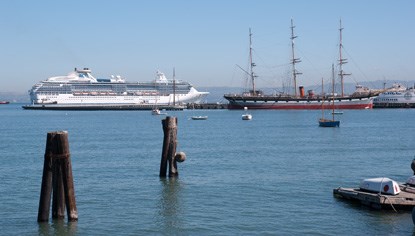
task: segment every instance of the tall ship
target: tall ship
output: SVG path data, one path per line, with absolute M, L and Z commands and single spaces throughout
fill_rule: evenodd
M 162 72 L 157 71 L 156 77 L 153 81 L 145 82 L 128 82 L 119 76 L 112 76 L 108 79 L 100 79 L 93 76 L 89 68 L 80 69 L 76 69 L 65 76 L 51 77 L 34 85 L 31 90 L 29 90 L 31 105 L 23 106 L 26 109 L 94 109 L 151 109 L 155 107 L 164 108 L 173 108 L 183 106 L 188 103 L 199 103 L 204 101 L 209 92 L 199 92 L 188 82 L 177 80 L 168 80 Z
M 317 95 L 312 91 L 304 92 L 304 86 L 299 86 L 297 91 L 297 76 L 303 74 L 296 69 L 296 64 L 302 61 L 300 59 L 295 57 L 294 41 L 295 38 L 293 20 L 291 20 L 291 45 L 292 57 L 290 63 L 292 67 L 292 77 L 295 94 L 285 94 L 287 93 L 265 95 L 261 90 L 257 90 L 255 84 L 255 80 L 257 76 L 253 69 L 256 65 L 252 60 L 252 38 L 251 29 L 249 32 L 249 40 L 250 44 L 249 51 L 249 71 L 246 71 L 250 79 L 253 88 L 241 94 L 225 94 L 224 98 L 229 101 L 228 109 L 242 109 L 246 107 L 250 109 L 321 109 L 324 100 L 333 100 L 331 96 L 334 96 L 334 102 L 326 105 L 326 109 L 369 109 L 373 108 L 373 97 L 378 95 L 367 88 L 360 85 L 356 85 L 356 90 L 353 94 L 349 95 L 344 94 L 344 85 L 343 81 L 345 76 L 350 75 L 343 71 L 343 66 L 348 60 L 342 57 L 342 32 L 343 28 L 340 20 L 340 33 L 339 56 L 338 64 L 339 68 L 339 74 L 341 85 L 341 94 L 324 94 L 323 90 L 321 95 Z
M 388 88 L 377 97 L 374 100 L 373 105 L 374 103 L 374 108 L 415 108 L 415 91 L 414 87 L 406 88 L 403 84 L 396 84 L 398 83 L 392 85 L 392 87 Z

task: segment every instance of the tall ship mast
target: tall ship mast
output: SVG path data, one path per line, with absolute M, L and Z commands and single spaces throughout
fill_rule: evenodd
M 295 26 L 293 24 L 293 19 L 291 19 L 291 41 L 292 57 L 291 61 L 292 67 L 292 73 L 294 85 L 295 97 L 298 97 L 297 90 L 297 75 L 301 75 L 303 73 L 298 72 L 295 65 L 300 62 L 301 62 L 300 58 L 295 58 L 295 46 L 294 39 L 298 37 L 294 35 L 294 30 Z
M 309 109 L 321 109 L 323 100 L 327 98 L 325 94 L 317 95 L 310 89 L 306 95 L 302 86 L 297 87 L 297 76 L 302 74 L 296 69 L 296 64 L 302 61 L 295 56 L 295 45 L 294 41 L 297 37 L 294 33 L 295 26 L 291 18 L 291 57 L 292 77 L 294 85 L 294 94 L 264 94 L 256 88 L 255 83 L 256 74 L 253 71 L 254 64 L 252 60 L 252 35 L 251 30 L 249 30 L 250 40 L 250 67 L 249 72 L 245 71 L 250 76 L 252 83 L 252 89 L 249 93 L 235 94 L 225 94 L 224 98 L 229 101 L 228 109 L 243 109 L 246 107 L 249 109 L 296 109 L 300 110 Z M 345 95 L 344 92 L 343 80 L 346 75 L 351 75 L 344 72 L 342 65 L 348 61 L 342 56 L 342 31 L 343 29 L 340 22 L 340 35 L 339 54 L 340 76 L 342 87 L 341 95 L 332 98 L 333 102 L 326 106 L 329 109 L 369 109 L 373 108 L 373 97 L 377 96 L 379 92 L 373 93 L 372 91 L 364 89 L 362 86 L 356 86 L 356 91 L 350 95 Z M 297 89 L 301 92 L 298 94 Z
M 253 67 L 255 67 L 256 66 L 254 62 L 253 63 L 252 54 L 252 37 L 251 28 L 249 28 L 249 66 L 250 69 L 249 73 L 252 84 L 252 95 L 255 96 L 257 95 L 255 85 L 255 78 L 258 77 L 254 74 Z
M 343 44 L 342 43 L 342 32 L 344 28 L 342 26 L 342 22 L 340 18 L 340 24 L 339 31 L 340 35 L 339 44 L 339 73 L 341 85 L 341 96 L 344 96 L 344 76 L 351 75 L 350 73 L 345 73 L 343 70 L 343 64 L 345 64 L 347 63 L 347 59 L 343 58 L 342 55 Z

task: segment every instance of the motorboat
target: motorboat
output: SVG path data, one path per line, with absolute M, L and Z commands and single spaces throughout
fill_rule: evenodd
M 152 115 L 160 115 L 161 114 L 160 110 L 156 108 L 157 109 L 153 109 L 152 111 Z
M 192 116 L 191 119 L 194 120 L 207 120 L 208 118 L 208 116 Z
M 252 119 L 252 115 L 248 113 L 246 113 L 242 115 L 242 120 L 251 120 Z M 244 110 L 246 111 L 249 109 L 246 107 L 244 107 Z
M 243 114 L 242 116 L 242 120 L 251 120 L 252 119 L 252 115 L 250 114 Z

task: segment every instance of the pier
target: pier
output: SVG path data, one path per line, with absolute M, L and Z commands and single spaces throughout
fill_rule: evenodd
M 187 107 L 183 105 L 159 105 L 155 106 L 154 104 L 83 104 L 85 105 L 77 104 L 35 104 L 33 105 L 26 105 L 22 106 L 23 109 L 34 110 L 86 110 L 90 111 L 95 110 L 151 110 L 156 107 L 161 110 L 183 110 Z
M 210 103 L 196 104 L 192 103 L 185 105 L 166 105 L 144 104 L 39 104 L 23 105 L 22 108 L 29 110 L 90 110 L 88 111 L 97 110 L 151 110 L 157 107 L 160 110 L 173 110 L 196 109 L 227 109 L 229 104 L 214 103 Z
M 333 195 L 339 198 L 355 202 L 359 202 L 363 205 L 365 205 L 375 209 L 391 209 L 398 210 L 396 209 L 407 210 L 412 210 L 415 205 L 415 188 L 405 185 L 400 185 L 401 192 L 396 195 L 390 195 L 364 191 L 358 188 L 344 188 L 340 187 L 336 189 L 333 189 Z
M 392 209 L 396 211 L 397 209 L 406 210 L 412 210 L 414 213 L 415 201 L 415 186 L 413 180 L 412 180 L 415 175 L 415 159 L 413 159 L 411 165 L 411 169 L 413 170 L 414 176 L 408 179 L 405 183 L 399 184 L 399 190 L 395 196 L 386 190 L 382 192 L 382 188 L 378 191 L 368 190 L 360 188 L 347 188 L 339 187 L 333 190 L 333 195 L 338 198 L 343 199 L 354 202 L 356 202 L 374 209 Z M 389 188 L 389 187 L 386 183 L 384 187 Z M 415 217 L 414 219 L 414 225 L 415 223 Z
M 192 104 L 187 104 L 187 109 L 228 109 L 228 104 L 216 103 L 203 103 L 199 104 L 191 103 Z

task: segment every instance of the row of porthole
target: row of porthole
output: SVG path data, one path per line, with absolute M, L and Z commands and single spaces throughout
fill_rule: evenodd
M 398 101 L 398 99 L 396 98 L 378 98 L 380 97 L 376 98 L 373 100 L 377 100 L 380 101 L 378 100 L 383 101 Z

